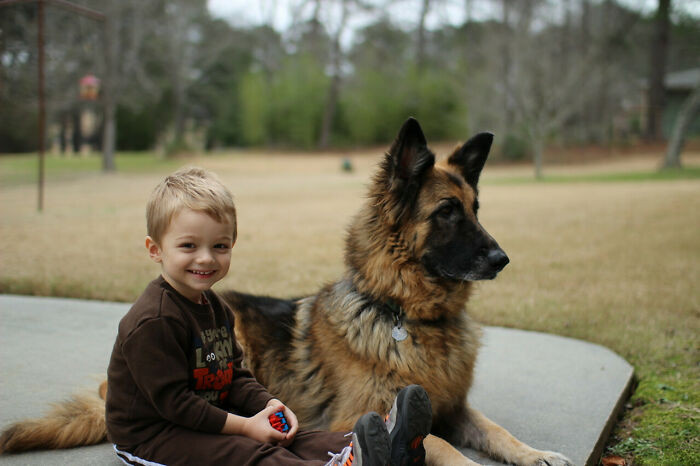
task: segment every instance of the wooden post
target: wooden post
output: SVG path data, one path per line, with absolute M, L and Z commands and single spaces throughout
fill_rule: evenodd
M 38 133 L 39 167 L 38 184 L 38 211 L 42 212 L 44 201 L 45 154 L 45 138 L 46 134 L 45 129 L 46 122 L 45 107 L 45 93 L 44 70 L 44 26 L 45 4 L 44 0 L 38 0 L 38 88 L 39 110 Z

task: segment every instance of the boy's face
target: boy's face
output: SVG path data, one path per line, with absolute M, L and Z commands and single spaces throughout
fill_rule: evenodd
M 146 238 L 146 246 L 152 259 L 161 264 L 163 278 L 181 294 L 194 302 L 201 302 L 201 294 L 226 275 L 229 268 L 233 243 L 233 226 L 228 223 L 220 223 L 205 213 L 185 208 L 174 215 L 158 245 L 150 236 Z

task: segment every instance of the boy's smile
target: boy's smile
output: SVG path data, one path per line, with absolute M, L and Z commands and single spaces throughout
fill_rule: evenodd
M 181 294 L 194 302 L 201 302 L 201 292 L 208 290 L 215 283 L 225 276 L 229 268 L 233 243 L 233 226 L 229 223 L 220 223 L 205 212 L 184 208 L 174 215 L 159 244 L 154 241 L 150 236 L 146 238 L 146 246 L 152 259 L 161 264 L 163 278 Z

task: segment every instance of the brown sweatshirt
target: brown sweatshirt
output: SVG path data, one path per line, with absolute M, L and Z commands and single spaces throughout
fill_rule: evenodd
M 251 416 L 262 410 L 272 397 L 241 364 L 243 355 L 233 332 L 234 315 L 213 291 L 204 292 L 207 304 L 197 304 L 182 296 L 161 277 L 150 283 L 126 315 L 122 318 L 108 368 L 108 387 L 106 403 L 106 421 L 109 440 L 127 450 L 148 440 L 171 423 L 197 431 L 219 433 L 224 425 L 228 411 L 245 416 Z

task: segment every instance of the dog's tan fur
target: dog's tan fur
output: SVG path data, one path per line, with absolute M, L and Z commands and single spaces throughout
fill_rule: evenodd
M 475 448 L 507 462 L 526 465 L 565 465 L 571 463 L 559 454 L 534 450 L 466 404 L 479 344 L 480 329 L 464 310 L 472 288 L 471 280 L 443 280 L 428 274 L 420 258 L 430 244 L 431 219 L 444 199 L 457 199 L 465 209 L 465 219 L 480 227 L 473 209 L 478 191 L 464 179 L 464 167 L 454 162 L 461 149 L 424 170 L 418 180 L 397 179 L 395 168 L 405 163 L 421 164 L 423 147 L 412 147 L 410 142 L 397 140 L 371 184 L 367 202 L 349 226 L 346 247 L 346 273 L 340 280 L 321 289 L 318 294 L 296 301 L 286 315 L 280 308 L 268 315 L 268 303 L 257 302 L 235 292 L 223 294 L 236 313 L 236 333 L 246 352 L 249 366 L 259 380 L 274 394 L 290 405 L 306 429 L 349 430 L 360 415 L 367 411 L 388 412 L 398 391 L 407 384 L 421 384 L 429 394 L 433 409 L 433 434 L 425 441 L 428 464 L 439 465 L 474 464 L 448 443 Z M 381 302 L 389 299 L 398 303 L 405 314 L 403 323 L 409 337 L 404 341 L 395 341 L 390 334 L 395 322 L 387 316 Z M 408 162 L 395 159 L 407 151 Z M 403 191 L 416 189 L 413 197 Z
M 14 424 L 5 429 L 0 436 L 0 453 L 9 452 L 19 452 L 37 449 L 60 449 L 99 443 L 106 439 L 105 413 L 104 401 L 93 394 L 73 396 L 70 400 L 55 404 L 45 417 L 25 420 Z

